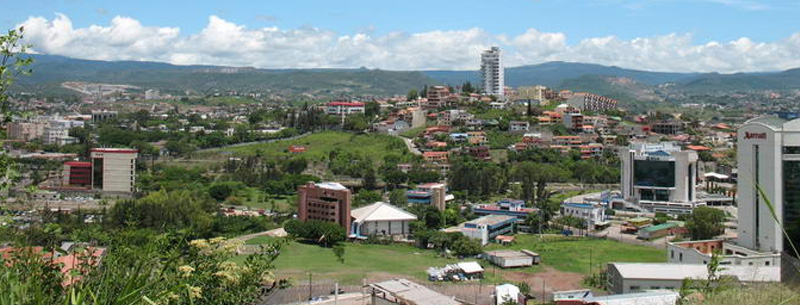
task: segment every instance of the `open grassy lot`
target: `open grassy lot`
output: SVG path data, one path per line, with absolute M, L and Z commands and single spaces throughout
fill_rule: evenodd
M 307 151 L 296 155 L 305 157 L 312 160 L 320 160 L 327 156 L 331 151 L 338 149 L 345 153 L 356 153 L 371 157 L 377 162 L 383 160 L 383 157 L 389 154 L 409 154 L 402 140 L 396 137 L 380 134 L 358 134 L 330 131 L 325 131 L 306 136 L 298 139 L 281 141 L 243 146 L 224 149 L 238 155 L 251 155 L 259 153 L 268 158 L 288 157 L 296 154 L 288 152 L 289 145 L 302 145 L 306 147 Z
M 383 279 L 400 276 L 416 279 L 422 281 L 426 280 L 426 269 L 431 266 L 441 266 L 458 260 L 438 257 L 434 251 L 417 248 L 405 245 L 383 245 L 347 244 L 344 264 L 338 261 L 331 249 L 298 242 L 290 242 L 284 249 L 275 263 L 276 267 L 275 274 L 301 281 L 307 279 L 309 271 L 313 273 L 314 279 L 334 281 L 347 285 L 355 285 L 361 283 L 362 278 L 373 279 Z M 246 242 L 248 244 L 258 244 L 270 241 L 271 237 L 257 237 Z
M 362 278 L 377 279 L 402 276 L 425 281 L 427 268 L 431 266 L 442 266 L 459 260 L 439 257 L 436 252 L 405 245 L 369 245 L 348 243 L 346 247 L 345 262 L 340 264 L 330 249 L 297 242 L 290 242 L 276 261 L 276 274 L 300 280 L 307 278 L 309 270 L 313 272 L 314 278 L 337 281 L 343 284 L 359 284 Z M 559 271 L 589 274 L 589 249 L 592 249 L 593 263 L 595 272 L 606 263 L 615 261 L 638 262 L 663 262 L 666 258 L 663 250 L 649 247 L 625 244 L 610 240 L 604 240 L 550 236 L 541 239 L 536 235 L 526 235 L 520 234 L 515 244 L 510 246 L 490 245 L 486 250 L 507 249 L 528 249 L 539 253 L 542 257 L 543 265 L 513 270 L 532 274 L 544 271 L 543 266 L 552 267 Z M 493 278 L 495 273 L 487 262 L 480 261 L 487 269 L 487 282 L 502 282 L 501 278 Z M 257 237 L 248 241 L 247 244 L 260 244 L 273 240 L 269 237 Z M 497 277 L 503 276 L 503 272 L 497 272 Z
M 608 239 L 591 239 L 580 237 L 569 237 L 546 235 L 540 239 L 539 235 L 525 234 L 518 234 L 516 242 L 508 247 L 495 244 L 487 246 L 488 250 L 507 249 L 527 249 L 540 254 L 542 258 L 542 265 L 551 266 L 560 271 L 589 274 L 590 259 L 595 272 L 610 262 L 666 262 L 665 250 L 646 246 L 627 244 Z

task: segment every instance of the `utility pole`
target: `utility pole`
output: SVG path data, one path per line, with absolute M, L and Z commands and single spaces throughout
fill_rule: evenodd
M 309 288 L 309 293 L 308 302 L 311 303 L 312 297 L 312 274 L 313 273 L 309 272 L 309 280 L 308 284 Z
M 541 298 L 542 304 L 545 304 L 546 302 L 545 282 L 545 281 L 544 277 L 543 279 L 542 277 L 542 300 Z

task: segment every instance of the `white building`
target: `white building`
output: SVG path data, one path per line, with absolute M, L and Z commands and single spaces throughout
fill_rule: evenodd
M 696 264 L 708 264 L 711 260 L 712 252 L 720 252 L 720 265 L 727 265 L 766 266 L 780 266 L 780 253 L 774 253 L 760 252 L 719 240 L 702 240 L 700 241 L 667 242 L 667 260 L 671 263 Z
M 495 299 L 495 304 L 498 305 L 506 304 L 509 302 L 514 302 L 521 305 L 520 290 L 516 285 L 506 283 L 495 287 L 495 293 L 494 291 Z
M 131 193 L 135 191 L 136 165 L 136 159 L 138 155 L 138 150 L 134 149 L 112 148 L 95 148 L 91 150 L 92 174 L 92 185 L 93 189 L 108 192 Z
M 798 224 L 800 220 L 800 119 L 787 120 L 773 116 L 765 116 L 749 120 L 738 129 L 738 147 L 737 151 L 738 167 L 738 244 L 747 248 L 768 252 L 781 252 L 789 249 L 785 246 L 781 228 L 773 218 L 770 210 L 765 203 L 766 198 L 774 205 L 774 213 L 785 225 L 790 236 L 794 236 L 795 242 L 800 231 Z M 766 196 L 762 198 L 757 189 L 758 185 Z
M 69 129 L 76 127 L 84 127 L 84 121 L 77 121 L 58 119 L 54 119 L 49 121 L 43 132 L 43 144 L 48 145 L 54 144 L 61 145 L 78 142 L 76 141 L 78 140 L 69 136 Z
M 525 132 L 529 131 L 530 127 L 530 123 L 527 121 L 510 121 L 509 124 L 509 131 L 512 132 Z
M 498 47 L 492 47 L 491 49 L 484 51 L 481 55 L 481 71 L 483 82 L 484 93 L 488 95 L 492 95 L 500 97 L 504 95 L 504 70 L 501 51 Z
M 707 266 L 700 264 L 649 263 L 609 263 L 607 268 L 608 290 L 616 294 L 639 292 L 647 290 L 671 290 L 675 291 L 681 288 L 684 279 L 688 278 L 694 280 L 706 280 L 708 276 Z M 732 265 L 723 267 L 718 273 L 724 276 L 728 276 L 741 283 L 763 283 L 780 281 L 780 266 L 750 266 Z
M 416 216 L 393 205 L 383 202 L 377 202 L 370 205 L 352 210 L 351 214 L 354 220 L 351 225 L 351 231 L 353 235 L 358 236 L 380 235 L 389 236 L 410 234 L 410 223 L 418 219 Z
M 145 99 L 148 100 L 160 99 L 160 94 L 159 90 L 151 89 L 149 89 L 145 91 Z
M 605 208 L 600 205 L 584 203 L 562 203 L 560 210 L 562 216 L 569 216 L 583 219 L 587 225 L 587 228 L 591 228 L 597 225 L 601 225 L 605 224 Z
M 326 113 L 330 115 L 340 115 L 344 116 L 352 114 L 361 113 L 365 113 L 365 104 L 361 102 L 332 101 L 326 104 Z
M 697 152 L 690 150 L 683 151 L 671 141 L 657 144 L 647 143 L 634 143 L 629 148 L 620 151 L 621 169 L 622 176 L 621 187 L 624 200 L 653 212 L 663 212 L 671 214 L 689 214 L 694 207 L 705 204 L 697 199 L 697 193 L 696 189 L 698 173 L 697 163 L 698 159 Z

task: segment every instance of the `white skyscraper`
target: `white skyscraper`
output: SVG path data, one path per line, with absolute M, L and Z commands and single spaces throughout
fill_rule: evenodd
M 800 119 L 788 120 L 773 116 L 764 116 L 747 121 L 738 130 L 737 152 L 738 166 L 738 245 L 761 251 L 778 252 L 789 250 L 780 227 L 773 217 L 771 209 L 765 204 L 765 199 L 769 199 L 774 206 L 774 213 L 783 224 L 787 232 L 797 244 L 800 239 L 800 188 Z M 766 198 L 758 191 L 757 184 L 761 189 Z
M 502 60 L 501 50 L 497 47 L 492 47 L 491 49 L 484 51 L 481 55 L 481 70 L 483 81 L 484 94 L 492 95 L 500 97 L 504 95 L 504 70 Z

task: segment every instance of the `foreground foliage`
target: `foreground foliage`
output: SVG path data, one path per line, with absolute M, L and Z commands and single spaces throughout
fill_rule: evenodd
M 271 270 L 283 244 L 277 241 L 263 246 L 260 253 L 252 255 L 238 265 L 230 261 L 241 241 L 218 238 L 187 241 L 181 233 L 159 235 L 149 238 L 139 236 L 133 239 L 122 233 L 112 247 L 108 247 L 107 254 L 99 265 L 83 264 L 70 276 L 80 279 L 71 285 L 62 286 L 65 276 L 52 261 L 33 251 L 18 251 L 0 263 L 0 305 L 13 304 L 36 305 L 65 304 L 77 305 L 86 304 L 247 304 L 255 302 L 264 294 L 279 287 L 283 282 L 276 279 Z M 130 244 L 130 240 L 147 239 L 143 245 Z

